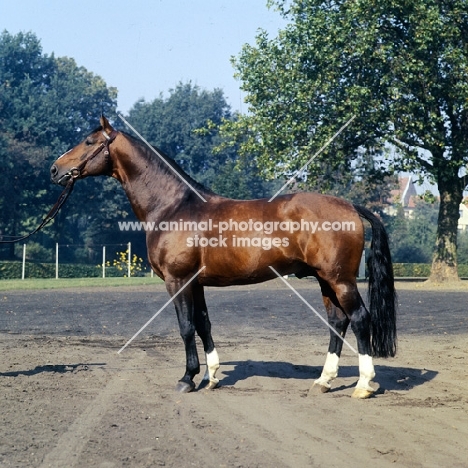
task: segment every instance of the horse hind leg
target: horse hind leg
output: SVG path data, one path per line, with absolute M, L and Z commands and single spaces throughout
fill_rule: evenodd
M 331 299 L 327 295 L 323 295 L 323 299 L 327 312 L 328 320 L 330 327 L 330 340 L 326 360 L 322 370 L 321 376 L 314 383 L 312 388 L 317 389 L 322 393 L 328 392 L 331 388 L 331 382 L 338 376 L 339 362 L 343 345 L 343 339 L 350 321 L 348 317 L 337 307 L 333 303 Z
M 357 340 L 359 359 L 359 380 L 351 397 L 362 399 L 371 397 L 375 390 L 370 385 L 371 380 L 375 377 L 375 373 L 371 355 L 370 330 L 370 315 L 365 306 L 354 282 L 331 286 L 322 282 L 322 291 L 330 325 L 340 336 L 330 330 L 330 343 L 326 361 L 320 378 L 315 381 L 314 385 L 318 386 L 322 392 L 327 392 L 331 387 L 330 382 L 338 375 L 338 365 L 347 327 L 350 323 Z
M 371 318 L 369 312 L 365 307 L 361 299 L 361 304 L 358 310 L 354 312 L 351 318 L 351 327 L 357 339 L 359 358 L 359 379 L 352 395 L 352 397 L 362 399 L 368 398 L 374 394 L 375 390 L 370 384 L 370 383 L 375 376 L 375 372 L 373 364 L 370 337 L 370 322 Z
M 375 376 L 375 372 L 372 359 L 371 336 L 371 316 L 369 312 L 366 308 L 358 291 L 356 283 L 342 284 L 335 289 L 339 303 L 343 309 L 350 318 L 351 327 L 356 337 L 359 359 L 359 379 L 352 395 L 353 398 L 365 399 L 373 395 L 376 390 L 369 384 Z
M 206 359 L 206 369 L 201 386 L 203 386 L 208 389 L 215 389 L 219 384 L 219 380 L 216 376 L 216 373 L 220 366 L 218 354 L 213 341 L 211 333 L 211 323 L 209 319 L 207 308 L 205 300 L 203 286 L 196 285 L 194 289 L 194 320 L 196 331 L 203 343 Z

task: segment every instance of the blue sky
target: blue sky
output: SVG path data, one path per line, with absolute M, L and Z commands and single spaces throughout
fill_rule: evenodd
M 93 0 L 68 1 L 60 0 L 0 0 L 0 31 L 6 30 L 12 34 L 29 31 L 34 32 L 41 41 L 44 53 L 75 58 L 77 64 L 102 77 L 108 85 L 116 87 L 119 92 L 118 98 L 119 110 L 125 113 L 140 98 L 150 101 L 162 93 L 167 96 L 167 92 L 179 82 L 190 82 L 206 89 L 222 88 L 233 110 L 247 111 L 240 88 L 240 83 L 233 78 L 234 70 L 230 62 L 230 57 L 239 53 L 244 43 L 254 44 L 258 28 L 266 29 L 273 38 L 286 24 L 278 12 L 267 9 L 265 0 L 154 0 L 101 2 Z

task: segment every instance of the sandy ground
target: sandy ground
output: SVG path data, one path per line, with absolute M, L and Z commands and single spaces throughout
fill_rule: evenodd
M 338 378 L 329 394 L 317 394 L 309 388 L 321 371 L 328 342 L 328 332 L 316 324 L 313 332 L 303 319 L 312 313 L 298 304 L 280 284 L 273 282 L 263 286 L 212 292 L 207 303 L 219 311 L 211 314 L 221 365 L 219 373 L 221 387 L 211 391 L 202 389 L 187 395 L 175 394 L 174 387 L 184 370 L 184 351 L 170 310 L 157 329 L 142 335 L 119 355 L 117 351 L 144 322 L 139 316 L 128 333 L 111 328 L 105 311 L 111 308 L 121 324 L 129 313 L 123 300 L 116 303 L 111 299 L 122 292 L 131 304 L 141 298 L 141 307 L 168 299 L 161 288 L 156 295 L 147 287 L 128 292 L 103 290 L 4 293 L 0 310 L 0 465 L 4 467 L 256 467 L 341 467 L 345 466 L 412 467 L 468 467 L 468 346 L 468 321 L 464 312 L 466 292 L 448 294 L 421 290 L 400 292 L 399 353 L 394 359 L 376 359 L 375 397 L 361 402 L 350 397 L 358 376 L 357 359 L 349 349 L 344 350 Z M 86 328 L 89 321 L 84 311 L 91 303 L 103 310 L 103 318 Z M 294 287 L 307 289 L 311 286 L 296 282 Z M 70 309 L 75 311 L 74 319 L 69 319 Z M 46 331 L 39 333 L 36 322 Z

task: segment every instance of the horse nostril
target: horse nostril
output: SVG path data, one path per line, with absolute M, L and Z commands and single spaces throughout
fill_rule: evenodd
M 58 167 L 57 169 L 56 165 L 52 165 L 51 169 L 50 170 L 51 176 L 54 177 L 58 172 Z

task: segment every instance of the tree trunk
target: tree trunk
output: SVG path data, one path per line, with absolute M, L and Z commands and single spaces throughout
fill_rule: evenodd
M 461 181 L 457 174 L 453 177 L 441 177 L 438 182 L 438 186 L 440 195 L 440 203 L 436 241 L 435 249 L 429 281 L 435 283 L 443 283 L 460 281 L 457 268 L 457 236 L 458 230 L 459 208 L 463 195 L 463 189 Z

